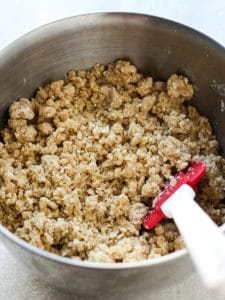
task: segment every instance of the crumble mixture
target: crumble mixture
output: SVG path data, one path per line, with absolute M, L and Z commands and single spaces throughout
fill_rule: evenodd
M 192 161 L 200 159 L 207 165 L 207 174 L 200 183 L 196 199 L 211 217 L 220 225 L 225 222 L 225 208 L 223 200 L 225 196 L 225 168 L 224 159 L 218 154 L 218 144 L 207 119 L 199 114 L 194 107 L 183 103 L 193 98 L 193 87 L 184 76 L 171 75 L 167 82 L 156 81 L 137 72 L 136 67 L 129 62 L 121 60 L 106 66 L 97 65 L 86 71 L 70 71 L 63 80 L 53 82 L 38 90 L 35 97 L 31 99 L 22 98 L 10 106 L 8 125 L 2 132 L 3 140 L 0 144 L 0 222 L 18 236 L 37 247 L 60 255 L 78 259 L 100 262 L 127 262 L 148 259 L 167 254 L 183 247 L 183 242 L 172 220 L 162 221 L 155 229 L 148 231 L 144 230 L 141 225 L 143 217 L 154 199 L 177 172 L 186 168 Z

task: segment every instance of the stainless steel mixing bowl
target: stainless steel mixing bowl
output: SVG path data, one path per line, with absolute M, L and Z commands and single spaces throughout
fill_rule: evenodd
M 96 63 L 105 64 L 120 58 L 128 58 L 136 65 L 140 71 L 150 74 L 159 79 L 165 79 L 172 73 L 179 73 L 188 76 L 195 86 L 196 93 L 193 103 L 199 111 L 210 119 L 220 143 L 222 153 L 225 154 L 225 128 L 224 124 L 225 116 L 224 104 L 225 98 L 225 50 L 215 42 L 200 33 L 179 24 L 152 16 L 126 13 L 102 13 L 74 17 L 58 21 L 40 28 L 22 37 L 10 45 L 0 53 L 0 127 L 2 127 L 7 117 L 7 109 L 9 104 L 20 97 L 30 97 L 39 86 L 51 81 L 59 79 L 70 69 L 79 69 L 88 68 Z M 113 294 L 115 298 L 125 295 L 127 299 L 138 298 L 137 294 L 148 295 L 156 290 L 162 290 L 167 287 L 190 276 L 193 268 L 186 250 L 181 250 L 163 257 L 143 262 L 110 264 L 83 262 L 57 256 L 36 248 L 21 240 L 0 225 L 0 235 L 6 247 L 35 274 L 47 282 L 71 292 L 106 297 Z

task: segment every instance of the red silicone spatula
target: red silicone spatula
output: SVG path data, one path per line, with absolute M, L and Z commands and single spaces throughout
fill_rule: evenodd
M 168 199 L 184 184 L 188 184 L 194 190 L 198 189 L 197 188 L 197 184 L 205 174 L 206 170 L 206 166 L 203 162 L 197 161 L 199 162 L 195 162 L 188 168 L 187 172 L 179 172 L 174 178 L 174 184 L 172 185 L 168 185 L 155 201 L 155 205 L 154 206 L 148 213 L 145 217 L 143 223 L 143 224 L 146 229 L 150 229 L 154 227 L 160 220 L 169 218 L 163 212 L 161 208 L 161 207 L 165 202 Z
M 174 184 L 168 185 L 155 201 L 153 207 L 144 218 L 143 224 L 146 229 L 152 229 L 161 219 L 173 218 L 179 230 L 188 249 L 190 255 L 203 281 L 208 288 L 212 289 L 220 294 L 225 292 L 225 237 L 220 229 L 194 200 L 197 184 L 204 175 L 206 171 L 206 167 L 203 162 L 199 161 L 193 163 L 187 170 L 186 172 L 180 172 L 175 176 Z

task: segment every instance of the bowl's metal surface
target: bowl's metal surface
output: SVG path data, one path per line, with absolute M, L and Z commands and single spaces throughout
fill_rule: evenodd
M 48 82 L 59 79 L 70 69 L 79 69 L 88 68 L 96 63 L 106 64 L 117 59 L 126 58 L 131 60 L 141 71 L 152 75 L 156 78 L 165 79 L 172 73 L 177 72 L 188 76 L 197 89 L 193 103 L 200 112 L 209 118 L 220 142 L 221 152 L 225 154 L 225 128 L 224 124 L 225 114 L 224 104 L 225 98 L 225 49 L 205 36 L 191 29 L 176 23 L 155 17 L 137 14 L 121 13 L 102 13 L 68 18 L 42 27 L 24 36 L 7 47 L 0 54 L 0 127 L 2 127 L 6 118 L 8 105 L 20 97 L 30 97 L 38 87 Z M 179 280 L 185 279 L 192 271 L 192 266 L 185 249 L 161 258 L 146 262 L 125 264 L 97 264 L 72 260 L 51 254 L 36 248 L 22 241 L 0 226 L 1 237 L 6 246 L 15 256 L 26 264 L 32 272 L 36 273 L 47 282 L 70 291 L 81 294 L 102 295 L 126 295 L 127 299 L 132 295 L 153 293 L 154 289 L 161 289 Z

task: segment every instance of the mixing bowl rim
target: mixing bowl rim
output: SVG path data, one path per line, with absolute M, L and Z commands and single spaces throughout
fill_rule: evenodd
M 106 17 L 118 17 L 131 16 L 140 20 L 140 17 L 146 20 L 150 20 L 158 22 L 167 24 L 178 28 L 173 30 L 177 32 L 177 29 L 183 30 L 190 34 L 195 35 L 209 43 L 218 49 L 220 48 L 221 51 L 225 51 L 225 47 L 220 43 L 211 37 L 204 33 L 187 25 L 181 23 L 177 21 L 169 20 L 171 19 L 161 17 L 154 15 L 150 15 L 142 13 L 131 12 L 119 11 L 111 12 L 99 12 L 89 13 L 72 16 L 67 17 L 55 20 L 56 21 L 49 22 L 37 27 L 22 35 L 15 39 L 14 41 L 10 42 L 2 48 L 0 48 L 0 61 L 2 56 L 8 53 L 13 52 L 17 53 L 17 47 L 14 46 L 19 45 L 24 48 L 26 47 L 24 40 L 31 40 L 31 36 L 35 43 L 35 38 L 40 35 L 43 31 L 47 31 L 52 28 L 56 29 L 64 24 L 64 25 L 68 22 L 72 22 L 76 19 L 83 19 L 84 21 L 93 17 L 95 20 L 99 19 Z M 81 24 L 85 26 L 85 22 Z
M 188 253 L 186 249 L 182 249 L 159 257 L 133 262 L 106 263 L 100 262 L 93 262 L 86 260 L 83 261 L 81 260 L 65 257 L 41 249 L 23 240 L 11 232 L 6 228 L 0 224 L 0 233 L 5 237 L 14 243 L 26 250 L 32 253 L 45 258 L 52 261 L 61 263 L 65 265 L 69 265 L 78 267 L 82 268 L 103 269 L 112 269 L 116 270 L 121 269 L 129 269 L 145 267 L 162 264 L 183 256 Z

